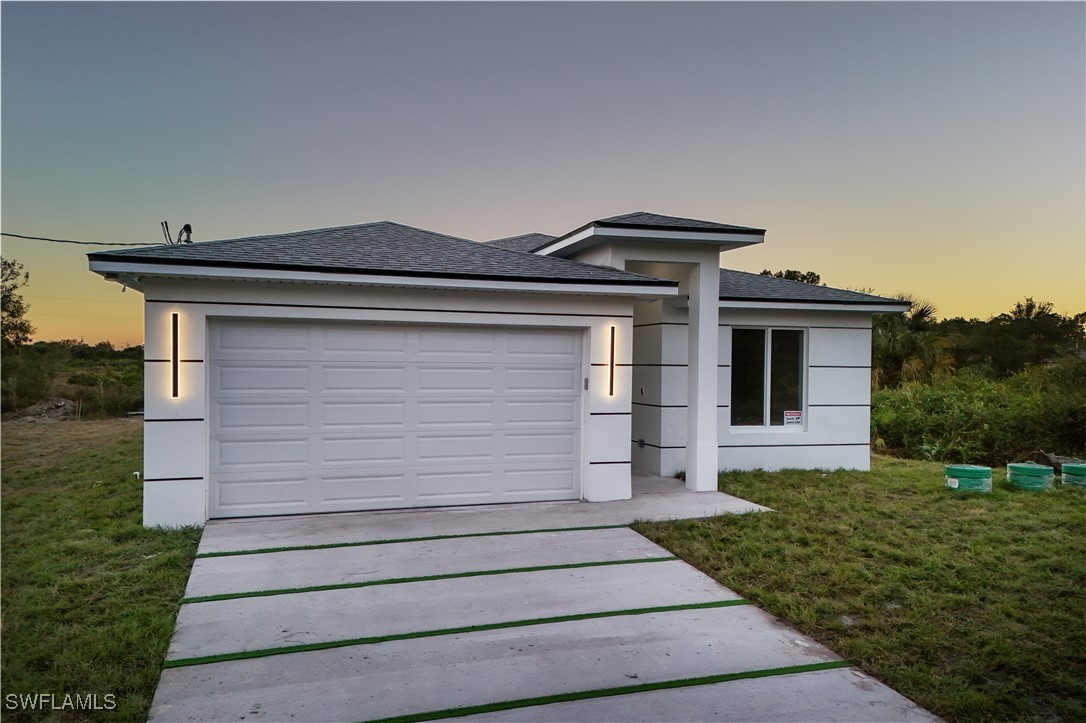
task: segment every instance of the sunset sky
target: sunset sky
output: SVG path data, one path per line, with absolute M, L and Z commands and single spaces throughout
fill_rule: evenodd
M 941 316 L 990 317 L 1028 296 L 1053 302 L 1064 315 L 1086 311 L 1086 3 L 394 3 L 2 3 L 2 222 L 3 232 L 112 243 L 160 243 L 159 221 L 192 224 L 196 241 L 386 220 L 479 240 L 535 231 L 559 235 L 593 219 L 639 210 L 767 228 L 766 244 L 725 254 L 723 265 L 747 271 L 790 268 L 818 271 L 831 286 L 911 292 L 936 304 Z M 21 261 L 32 276 L 26 295 L 38 339 L 110 340 L 119 346 L 142 343 L 142 297 L 88 272 L 85 247 L 3 238 L 3 256 Z

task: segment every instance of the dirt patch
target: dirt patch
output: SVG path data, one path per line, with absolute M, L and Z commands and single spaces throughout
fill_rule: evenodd
M 66 399 L 55 398 L 44 400 L 22 410 L 4 415 L 4 420 L 17 424 L 38 423 L 49 423 L 73 419 L 77 419 L 77 406 L 75 402 Z

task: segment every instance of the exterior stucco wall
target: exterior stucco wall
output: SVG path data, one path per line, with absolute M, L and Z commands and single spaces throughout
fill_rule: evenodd
M 144 282 L 145 304 L 145 358 L 144 524 L 149 526 L 201 524 L 207 520 L 208 480 L 208 325 L 218 318 L 259 318 L 468 325 L 557 327 L 583 330 L 584 376 L 590 382 L 584 394 L 582 431 L 581 497 L 591 502 L 630 498 L 630 392 L 633 339 L 631 301 L 619 297 L 385 288 L 261 282 L 148 279 Z M 178 397 L 172 397 L 173 365 L 172 315 L 178 314 Z M 615 327 L 614 396 L 610 395 L 611 327 Z
M 869 469 L 869 454 L 871 313 L 864 312 L 837 312 L 723 309 L 720 313 L 718 404 L 719 467 L 725 470 L 805 468 Z M 632 406 L 632 458 L 634 467 L 667 477 L 684 468 L 686 425 L 686 312 L 673 301 L 635 304 Z M 733 427 L 730 420 L 732 328 L 743 327 L 803 329 L 805 333 L 804 423 L 802 427 Z

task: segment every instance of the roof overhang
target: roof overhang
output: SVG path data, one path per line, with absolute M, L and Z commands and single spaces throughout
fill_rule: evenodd
M 404 274 L 351 273 L 276 269 L 206 266 L 195 267 L 182 264 L 145 263 L 97 258 L 90 258 L 90 271 L 142 292 L 144 279 L 154 277 L 209 280 L 232 280 L 322 284 L 442 289 L 468 291 L 498 291 L 528 293 L 550 293 L 660 298 L 678 296 L 677 282 L 653 279 L 652 283 L 553 281 L 459 277 L 423 276 Z
M 670 227 L 660 227 L 637 225 L 604 224 L 593 222 L 548 243 L 533 252 L 538 255 L 567 257 L 592 246 L 611 241 L 634 242 L 676 242 L 717 246 L 722 251 L 764 243 L 766 232 L 762 229 L 740 229 L 725 231 Z

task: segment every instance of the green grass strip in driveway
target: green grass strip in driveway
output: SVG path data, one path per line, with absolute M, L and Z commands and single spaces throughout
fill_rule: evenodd
M 461 578 L 582 568 L 672 561 L 679 560 L 674 555 L 657 557 L 601 561 L 473 571 L 422 576 L 385 579 L 304 587 L 229 593 L 183 598 L 180 603 L 187 604 L 255 597 L 261 597 L 323 591 L 441 580 Z
M 567 702 L 687 687 L 706 685 L 739 680 L 769 677 L 849 667 L 850 663 L 842 660 L 777 668 L 748 671 L 692 678 L 637 684 L 626 686 L 568 693 L 500 702 L 372 720 L 367 723 L 411 723 L 459 717 Z
M 470 626 L 320 642 L 196 657 L 166 660 L 162 668 L 171 668 L 259 658 L 277 655 L 324 650 L 351 646 L 492 630 L 605 618 L 699 609 L 718 608 L 750 604 L 744 599 L 643 608 L 618 610 L 492 623 Z
M 263 548 L 244 550 L 236 550 L 201 553 L 196 555 L 197 558 L 207 558 L 270 553 L 378 545 L 481 537 L 544 533 L 629 528 L 629 524 L 605 525 L 539 529 L 500 531 L 438 535 L 407 538 L 398 538 L 353 542 Z

